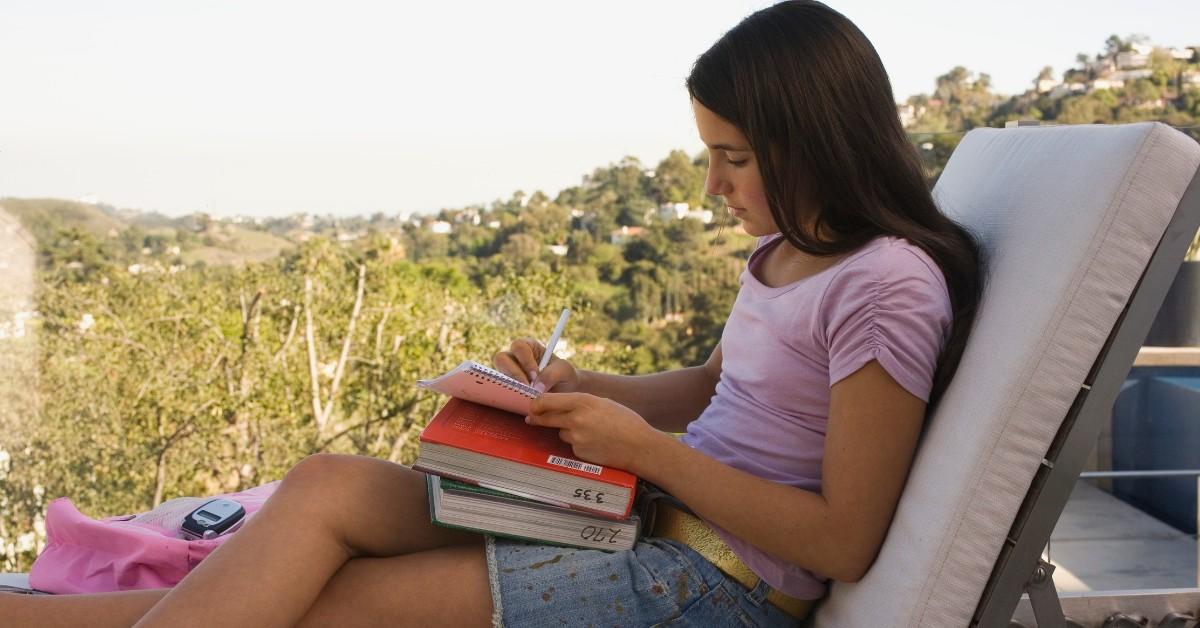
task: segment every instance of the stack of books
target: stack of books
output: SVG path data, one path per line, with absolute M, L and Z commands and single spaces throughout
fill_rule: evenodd
M 539 392 L 480 364 L 467 362 L 440 378 L 419 382 L 423 387 L 453 395 L 421 433 L 419 454 L 413 468 L 427 473 L 431 520 L 437 525 L 483 532 L 501 536 L 587 548 L 616 550 L 632 548 L 641 531 L 639 517 L 632 513 L 637 477 L 627 471 L 596 465 L 574 458 L 571 447 L 559 438 L 557 429 L 528 425 L 523 421 L 530 402 Z

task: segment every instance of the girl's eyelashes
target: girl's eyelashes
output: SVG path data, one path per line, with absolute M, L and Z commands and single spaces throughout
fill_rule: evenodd
M 745 165 L 749 160 L 750 155 L 744 155 L 739 159 L 735 158 L 735 155 L 730 152 L 726 152 L 724 156 L 726 162 L 735 167 L 740 167 Z

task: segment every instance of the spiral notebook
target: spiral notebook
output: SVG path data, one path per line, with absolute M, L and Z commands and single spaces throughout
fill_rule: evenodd
M 533 388 L 496 370 L 468 359 L 447 373 L 435 379 L 417 381 L 418 386 L 454 397 L 501 409 L 524 416 L 529 414 L 530 401 L 540 396 L 540 392 Z

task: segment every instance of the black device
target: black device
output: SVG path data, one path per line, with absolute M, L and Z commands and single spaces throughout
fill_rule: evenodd
M 186 538 L 197 539 L 211 539 L 234 529 L 242 522 L 246 514 L 244 508 L 236 502 L 231 500 L 218 498 L 209 501 L 194 510 L 185 517 L 182 524 L 181 531 Z

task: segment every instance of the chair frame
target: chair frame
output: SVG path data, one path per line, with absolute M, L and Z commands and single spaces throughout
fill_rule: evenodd
M 1191 180 L 1149 262 L 1071 406 L 1035 475 L 1001 549 L 972 619 L 971 628 L 1002 628 L 1008 626 L 1023 592 L 1028 593 L 1039 628 L 1060 628 L 1066 626 L 1061 605 L 1053 585 L 1053 566 L 1040 559 L 1046 545 L 1105 422 L 1110 420 L 1113 404 L 1188 249 L 1200 225 L 1200 174 L 1199 170 Z

